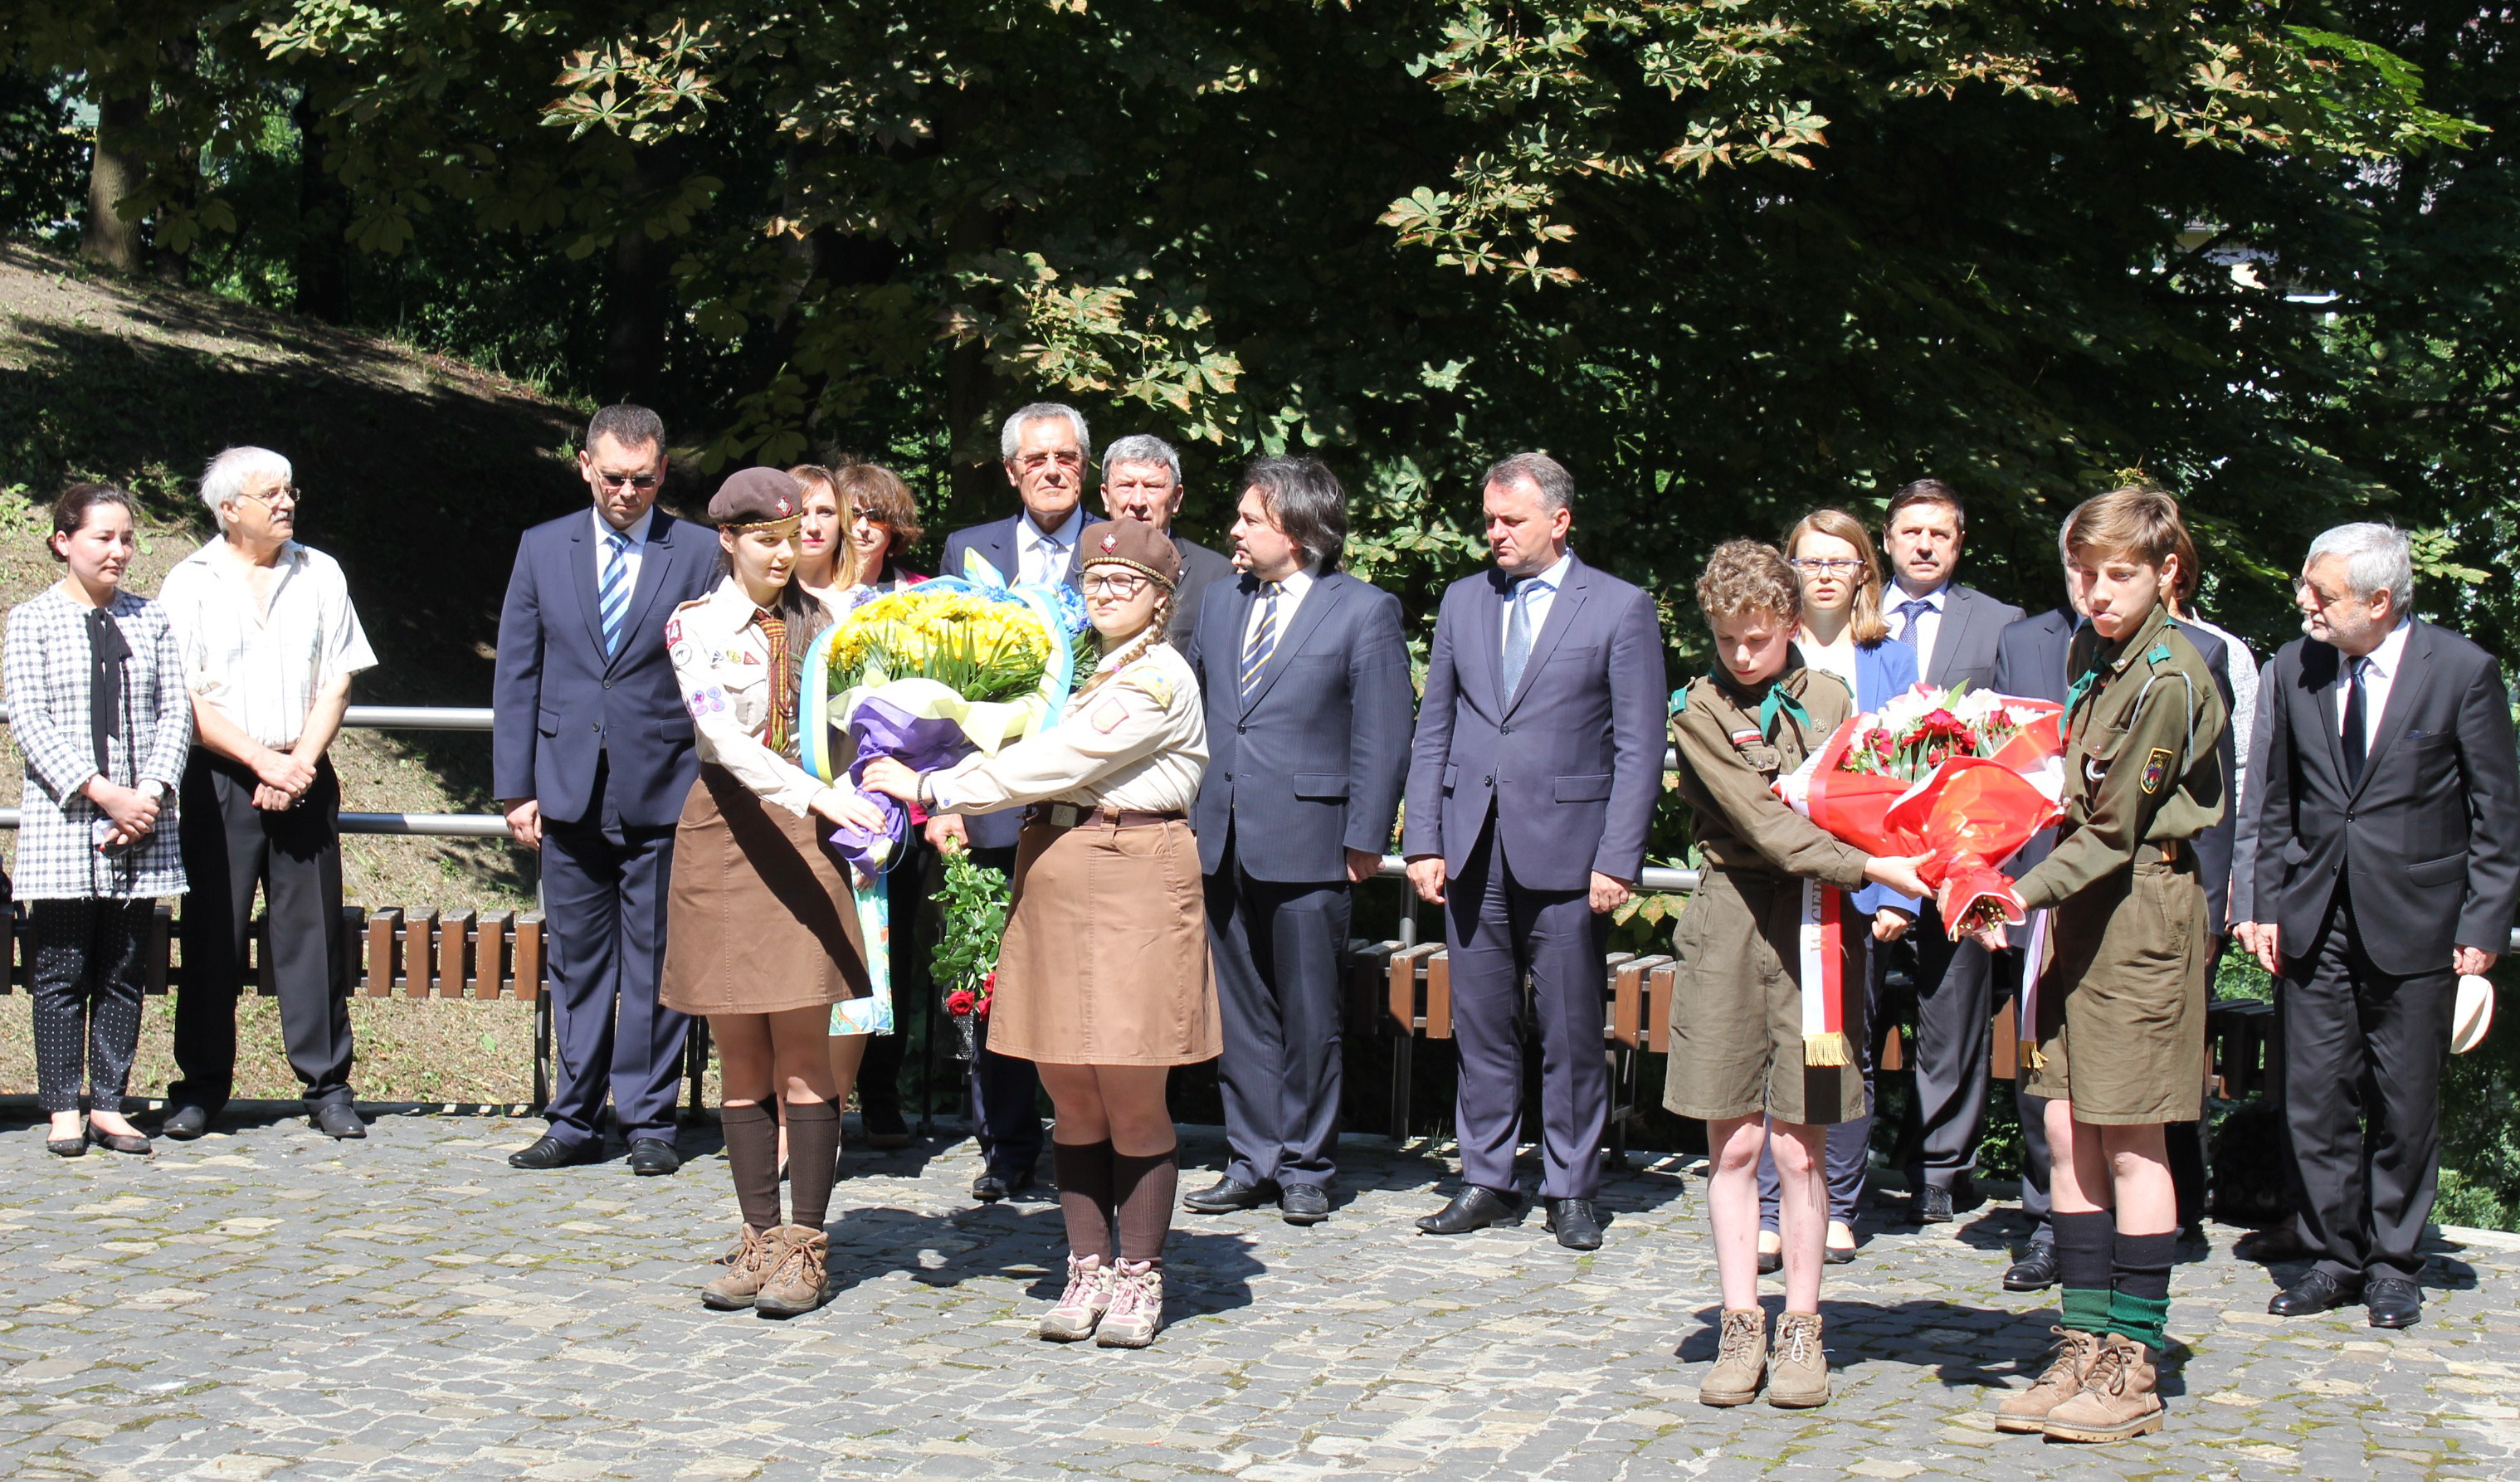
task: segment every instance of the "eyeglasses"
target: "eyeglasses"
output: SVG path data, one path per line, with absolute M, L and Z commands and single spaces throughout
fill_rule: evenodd
M 1106 595 L 1124 600 L 1132 598 L 1149 584 L 1149 579 L 1139 573 L 1122 571 L 1084 574 L 1079 581 L 1080 592 L 1089 597 Z
M 661 482 L 661 476 L 654 474 L 618 474 L 598 471 L 594 476 L 607 488 L 629 486 L 644 492 L 654 488 Z
M 294 484 L 284 483 L 265 490 L 256 491 L 250 490 L 242 491 L 240 497 L 252 500 L 269 508 L 276 508 L 285 501 L 292 507 L 302 501 L 302 496 Z
M 1014 461 L 1019 468 L 1026 472 L 1038 472 L 1054 463 L 1062 468 L 1070 470 L 1079 470 L 1082 466 L 1082 455 L 1074 450 L 1058 450 L 1027 455 Z
M 1862 567 L 1863 563 L 1859 559 L 1812 559 L 1794 558 L 1788 560 L 1788 564 L 1797 570 L 1809 574 L 1844 575 L 1854 573 Z

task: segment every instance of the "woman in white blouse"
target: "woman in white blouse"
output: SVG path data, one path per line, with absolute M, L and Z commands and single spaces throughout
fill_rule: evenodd
M 822 618 L 821 607 L 790 585 L 802 497 L 797 481 L 778 470 L 754 468 L 730 476 L 707 511 L 720 532 L 724 577 L 708 597 L 677 606 L 664 634 L 683 700 L 694 718 L 700 771 L 678 823 L 661 1000 L 670 1009 L 706 1017 L 721 1059 L 723 1133 L 743 1224 L 721 1276 L 703 1286 L 705 1306 L 784 1317 L 811 1310 L 828 1297 L 826 1220 L 838 1150 L 840 1099 L 829 1052 L 831 1005 L 872 993 L 848 879 L 823 836 L 834 823 L 880 828 L 881 815 L 869 800 L 822 783 L 797 766 L 793 734 L 801 657 Z M 779 1122 L 767 1102 L 784 1101 L 790 1146 L 789 1217 L 779 1218 Z
M 869 765 L 863 785 L 933 811 L 979 815 L 1031 804 L 1018 844 L 1012 912 L 998 964 L 989 1033 L 1000 1053 L 1035 1061 L 1055 1107 L 1054 1160 L 1070 1250 L 1068 1286 L 1039 1328 L 1043 1338 L 1143 1348 L 1162 1325 L 1162 1258 L 1177 1184 L 1175 1135 L 1165 1096 L 1170 1066 L 1210 1060 L 1222 1052 L 1217 998 L 1210 971 L 1197 846 L 1186 820 L 1208 758 L 1204 715 L 1195 673 L 1162 639 L 1181 561 L 1171 539 L 1143 521 L 1125 519 L 1089 525 L 1079 537 L 1081 590 L 1105 654 L 1052 729 L 987 757 L 921 777 L 895 761 Z

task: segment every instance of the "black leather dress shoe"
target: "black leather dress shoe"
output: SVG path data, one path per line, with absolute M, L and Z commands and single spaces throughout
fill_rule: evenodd
M 2054 1284 L 2059 1278 L 2059 1266 L 2054 1244 L 2051 1239 L 2033 1240 L 2004 1273 L 2002 1283 L 2005 1290 L 2019 1292 L 2043 1290 Z
M 642 1137 L 630 1140 L 628 1147 L 628 1163 L 631 1173 L 640 1176 L 661 1176 L 675 1174 L 682 1164 L 682 1158 L 673 1144 L 667 1138 Z
M 1601 1226 L 1592 1199 L 1568 1197 L 1546 1200 L 1546 1227 L 1554 1234 L 1559 1244 L 1571 1250 L 1588 1251 L 1598 1249 L 1602 1242 Z
M 2420 1320 L 2423 1306 L 2418 1283 L 2403 1277 L 2376 1277 L 2366 1280 L 2364 1291 L 2369 1325 L 2382 1328 L 2402 1328 L 2413 1325 Z
M 205 1135 L 214 1119 L 213 1112 L 200 1105 L 186 1104 L 173 1107 L 164 1117 L 160 1130 L 162 1135 L 174 1141 L 191 1141 Z
M 332 1102 L 316 1107 L 310 1120 L 316 1129 L 337 1140 L 365 1139 L 368 1134 L 364 1123 L 350 1104 L 343 1102 Z
M 1518 1222 L 1525 1210 L 1521 1197 L 1473 1185 L 1465 1187 L 1440 1212 L 1418 1219 L 1415 1223 L 1421 1232 L 1442 1235 L 1469 1233 L 1495 1224 Z
M 2279 1317 L 2309 1316 L 2338 1308 L 2356 1299 L 2358 1293 L 2347 1284 L 2323 1271 L 2314 1269 L 2289 1287 L 2278 1292 L 2269 1303 L 2269 1312 Z
M 972 1182 L 970 1191 L 973 1198 L 984 1203 L 994 1203 L 1010 1196 L 1011 1190 L 1008 1180 L 993 1171 L 985 1171 Z
M 1912 1218 L 1920 1225 L 1948 1223 L 1954 1219 L 1954 1200 L 1952 1190 L 1925 1184 L 1917 1192 L 1912 1204 Z
M 1330 1212 L 1328 1190 L 1321 1186 L 1296 1184 L 1282 1186 L 1278 1202 L 1282 1220 L 1289 1225 L 1310 1226 L 1327 1220 Z
M 1261 1188 L 1225 1176 L 1208 1188 L 1186 1194 L 1182 1200 L 1183 1207 L 1192 1213 L 1217 1214 L 1253 1209 L 1271 1200 Z
M 569 1143 L 548 1134 L 527 1147 L 510 1155 L 508 1162 L 512 1167 L 530 1170 L 550 1170 L 567 1166 L 597 1163 L 604 1160 L 601 1141 L 591 1139 L 581 1143 Z

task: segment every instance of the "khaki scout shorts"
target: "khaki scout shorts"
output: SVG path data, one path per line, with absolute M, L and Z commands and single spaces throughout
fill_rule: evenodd
M 2148 860 L 2099 882 L 2055 908 L 2050 926 L 2054 950 L 2038 995 L 2038 1055 L 2022 1088 L 2030 1095 L 2071 1101 L 2075 1120 L 2089 1124 L 2136 1126 L 2198 1120 L 2202 1111 L 2208 981 L 2211 970 L 2205 891 L 2194 870 L 2192 850 L 2180 865 Z
M 1674 932 L 1679 967 L 1671 1009 L 1665 1106 L 1677 1115 L 1716 1122 L 1765 1113 L 1780 1121 L 1825 1125 L 1854 1120 L 1866 1111 L 1861 1066 L 1805 1066 L 1799 986 L 1791 964 L 1797 963 L 1802 895 L 1797 881 L 1764 873 L 1706 869 Z M 1851 988 L 1846 1026 L 1853 1046 L 1864 1044 L 1864 955 L 1853 952 L 1844 977 Z

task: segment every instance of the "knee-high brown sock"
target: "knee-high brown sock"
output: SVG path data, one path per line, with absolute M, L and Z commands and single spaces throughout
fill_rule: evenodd
M 748 1105 L 721 1105 L 721 1126 L 735 1188 L 743 1223 L 756 1230 L 767 1230 L 780 1225 L 778 1147 L 779 1126 L 772 1109 L 756 1102 Z
M 1113 1154 L 1108 1140 L 1089 1145 L 1073 1145 L 1053 1140 L 1054 1167 L 1071 1256 L 1097 1256 L 1107 1266 L 1112 1259 L 1111 1215 L 1113 1173 Z
M 789 1145 L 789 1196 L 792 1223 L 813 1230 L 821 1230 L 827 1220 L 840 1142 L 840 1118 L 838 1104 L 829 1101 L 790 1102 L 787 1104 Z
M 1149 1156 L 1113 1155 L 1120 1253 L 1121 1260 L 1149 1263 L 1159 1267 L 1171 1224 L 1178 1183 L 1177 1148 Z

